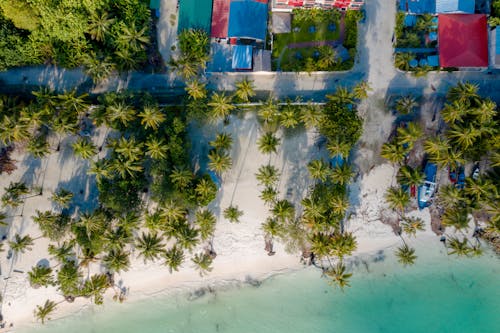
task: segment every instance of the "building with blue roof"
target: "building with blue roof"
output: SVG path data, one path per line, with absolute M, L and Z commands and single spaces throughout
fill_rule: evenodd
M 475 10 L 475 0 L 400 0 L 400 10 L 405 11 L 409 13 L 416 14 L 429 14 L 452 13 L 465 13 L 474 14 Z
M 230 5 L 228 31 L 228 37 L 233 38 L 245 38 L 263 41 L 266 39 L 267 32 L 268 10 L 268 4 L 266 3 L 249 0 L 242 0 L 238 1 L 232 1 Z

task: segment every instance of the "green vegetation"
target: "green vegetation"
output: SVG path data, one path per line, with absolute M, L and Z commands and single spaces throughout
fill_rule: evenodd
M 490 16 L 488 20 L 488 23 L 490 27 L 495 27 L 499 25 L 500 25 L 500 1 L 498 0 L 492 0 L 491 3 L 491 11 Z
M 328 10 L 313 8 L 311 9 L 294 9 L 293 14 L 291 32 L 285 33 L 275 34 L 273 41 L 273 68 L 285 71 L 334 71 L 350 69 L 353 65 L 356 51 L 357 37 L 357 24 L 361 17 L 359 11 L 348 11 L 344 14 L 335 9 Z M 330 45 L 316 46 L 290 47 L 291 44 L 299 43 L 318 42 L 333 42 L 338 40 L 341 35 L 341 15 L 344 15 L 345 32 L 344 40 L 342 44 L 347 50 L 350 58 L 346 60 L 342 60 L 341 56 L 338 52 L 340 48 L 334 48 Z
M 122 71 L 147 67 L 153 64 L 153 69 L 162 67 L 158 51 L 150 47 L 150 12 L 147 1 L 139 0 L 127 0 L 109 1 L 105 0 L 87 1 L 57 0 L 0 0 L 0 70 L 18 66 L 42 64 L 52 64 L 67 68 L 75 68 L 83 65 L 90 76 L 97 82 L 103 80 L 115 70 Z
M 423 222 L 416 218 L 405 215 L 406 208 L 413 203 L 408 191 L 411 186 L 417 187 L 423 183 L 424 177 L 419 167 L 423 160 L 407 156 L 420 156 L 425 152 L 427 160 L 437 165 L 439 169 L 458 171 L 463 168 L 469 170 L 479 162 L 481 166 L 481 172 L 477 178 L 467 177 L 464 184 L 457 185 L 450 182 L 447 177 L 438 178 L 438 192 L 431 208 L 439 213 L 439 219 L 446 235 L 449 227 L 455 229 L 455 233 L 447 235 L 448 253 L 467 256 L 480 255 L 482 251 L 478 236 L 491 241 L 498 251 L 500 247 L 498 241 L 500 233 L 499 214 L 498 207 L 500 203 L 498 194 L 500 187 L 498 172 L 500 157 L 498 141 L 498 117 L 497 106 L 492 100 L 478 96 L 478 86 L 468 83 L 460 83 L 449 90 L 447 101 L 439 113 L 443 123 L 442 129 L 437 133 L 427 133 L 426 136 L 416 122 L 410 122 L 404 127 L 399 127 L 396 134 L 391 141 L 383 145 L 381 155 L 399 167 L 397 174 L 398 186 L 390 188 L 386 195 L 386 200 L 390 208 L 398 213 L 398 226 L 402 232 L 410 237 L 415 236 L 416 232 L 423 229 Z M 407 115 L 411 116 L 418 104 L 407 95 L 396 101 L 396 109 Z M 396 253 L 403 264 L 411 264 L 414 260 L 414 251 L 405 244 Z M 467 231 L 472 226 L 480 229 L 473 235 L 468 235 Z M 397 108 L 404 103 L 405 107 Z

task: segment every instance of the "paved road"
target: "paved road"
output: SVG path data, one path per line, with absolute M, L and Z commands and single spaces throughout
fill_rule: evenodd
M 410 74 L 399 72 L 393 67 L 391 38 L 394 30 L 395 0 L 371 0 L 366 3 L 367 20 L 361 24 L 357 59 L 354 68 L 349 72 L 285 73 L 279 72 L 233 73 L 207 73 L 208 87 L 215 90 L 233 90 L 235 82 L 244 78 L 254 80 L 259 96 L 266 97 L 271 91 L 276 98 L 300 97 L 317 101 L 324 100 L 325 94 L 334 91 L 337 85 L 350 87 L 362 80 L 367 80 L 374 89 L 373 93 L 383 97 L 389 94 L 409 94 L 423 95 L 434 94 L 443 95 L 450 87 L 460 81 L 470 81 L 479 84 L 481 93 L 493 96 L 500 90 L 500 72 L 496 71 L 491 76 L 484 71 L 448 72 L 429 73 L 424 77 L 416 78 Z M 28 67 L 14 69 L 0 74 L 0 91 L 30 91 L 34 86 L 47 85 L 59 90 L 68 90 L 74 87 L 98 93 L 126 89 L 148 91 L 154 94 L 173 98 L 184 92 L 182 81 L 171 74 L 149 74 L 136 72 L 116 77 L 94 88 L 89 78 L 85 76 L 81 70 L 67 70 L 54 67 Z M 161 29 L 169 26 L 161 25 Z M 160 36 L 165 31 L 159 31 Z

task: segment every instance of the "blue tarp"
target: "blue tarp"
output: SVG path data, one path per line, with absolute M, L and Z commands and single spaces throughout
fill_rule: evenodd
M 409 63 L 410 67 L 414 68 L 418 66 L 418 60 L 414 59 L 410 60 Z
M 233 69 L 252 69 L 252 46 L 248 45 L 236 45 L 233 47 L 232 68 Z
M 407 27 L 411 27 L 415 26 L 415 25 L 417 21 L 417 16 L 415 15 L 406 15 L 405 18 L 404 25 Z
M 431 182 L 435 182 L 436 175 L 437 171 L 437 165 L 433 163 L 427 163 L 424 169 L 425 179 L 427 181 Z
M 438 36 L 437 37 L 437 32 L 430 32 L 429 35 L 429 40 L 434 41 L 436 41 Z
M 474 14 L 475 10 L 475 0 L 436 0 L 436 13 L 447 13 L 460 12 L 465 13 Z
M 434 67 L 439 67 L 439 56 L 437 55 L 432 55 L 427 57 L 427 62 L 429 66 Z
M 230 5 L 228 31 L 228 37 L 247 38 L 251 38 L 261 40 L 265 40 L 267 31 L 268 4 L 264 3 L 248 0 L 244 1 L 232 1 Z

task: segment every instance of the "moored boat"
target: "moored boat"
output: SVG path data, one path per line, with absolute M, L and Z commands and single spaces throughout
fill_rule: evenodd
M 426 207 L 430 206 L 433 197 L 436 189 L 436 181 L 435 183 L 436 178 L 437 168 L 436 164 L 432 163 L 427 163 L 424 169 L 425 179 L 424 183 L 418 187 L 418 205 L 420 210 Z

